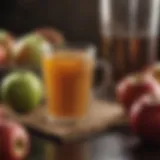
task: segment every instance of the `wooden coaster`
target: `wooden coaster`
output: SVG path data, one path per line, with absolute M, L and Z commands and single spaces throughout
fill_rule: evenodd
M 36 109 L 35 111 L 28 115 L 19 115 L 15 113 L 9 109 L 9 113 L 12 118 L 32 129 L 33 129 L 42 134 L 45 136 L 52 137 L 63 142 L 73 141 L 77 140 L 84 139 L 90 136 L 103 131 L 121 122 L 124 118 L 124 112 L 122 108 L 117 103 L 104 101 L 96 100 L 94 100 L 89 112 L 85 119 L 73 125 L 60 125 L 52 123 L 47 120 L 45 116 L 46 110 L 45 106 L 42 106 Z

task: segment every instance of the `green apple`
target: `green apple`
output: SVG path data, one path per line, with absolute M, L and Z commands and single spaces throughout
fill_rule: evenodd
M 21 113 L 25 113 L 30 112 L 36 107 L 37 107 L 42 97 L 42 84 L 40 80 L 34 73 L 25 71 L 20 71 L 16 72 L 13 72 L 8 75 L 3 79 L 1 89 L 2 93 L 2 97 L 5 102 L 9 104 L 14 110 Z
M 21 65 L 31 67 L 38 68 L 40 67 L 41 57 L 45 52 L 51 52 L 51 45 L 43 38 L 40 35 L 36 34 L 29 34 L 23 37 L 18 41 L 14 47 L 14 52 L 15 60 L 18 65 Z

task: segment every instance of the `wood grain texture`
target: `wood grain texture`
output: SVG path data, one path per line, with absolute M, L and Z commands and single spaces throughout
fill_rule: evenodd
M 73 125 L 62 125 L 54 123 L 49 122 L 46 117 L 46 110 L 45 106 L 40 107 L 32 113 L 29 115 L 21 116 L 14 113 L 13 111 L 9 110 L 10 116 L 14 119 L 30 128 L 35 130 L 46 136 L 55 138 L 62 142 L 67 142 L 74 141 L 86 138 L 101 132 L 111 127 L 120 123 L 124 120 L 124 112 L 122 108 L 117 104 L 112 102 L 108 102 L 104 101 L 94 100 L 88 114 L 85 119 L 80 121 Z

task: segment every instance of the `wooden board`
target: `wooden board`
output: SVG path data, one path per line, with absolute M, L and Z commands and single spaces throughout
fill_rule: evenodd
M 36 109 L 35 111 L 28 115 L 20 115 L 16 114 L 12 111 L 9 109 L 10 116 L 19 122 L 25 125 L 30 128 L 35 130 L 40 133 L 46 136 L 56 138 L 56 139 L 61 141 L 62 142 L 68 142 L 77 140 L 84 139 L 90 136 L 103 131 L 123 121 L 124 117 L 124 112 L 122 108 L 117 103 L 104 101 L 96 100 L 94 100 L 88 114 L 85 119 L 73 125 L 60 125 L 49 122 L 46 117 L 46 107 L 42 106 Z

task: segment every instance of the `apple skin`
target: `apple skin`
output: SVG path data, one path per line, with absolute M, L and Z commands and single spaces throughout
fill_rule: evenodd
M 6 65 L 8 60 L 8 56 L 7 51 L 4 46 L 0 44 L 0 65 Z
M 128 111 L 129 111 L 131 106 L 134 102 L 136 100 L 142 96 L 143 95 L 149 93 L 151 93 L 157 97 L 160 97 L 160 87 L 158 83 L 153 76 L 149 74 L 143 75 L 144 74 L 140 75 L 133 74 L 125 78 L 119 83 L 118 84 L 116 88 L 116 96 L 118 101 L 123 105 L 127 112 Z
M 11 64 L 12 62 L 13 56 L 13 52 L 12 54 L 13 47 L 15 43 L 15 39 L 13 35 L 7 31 L 5 30 L 0 29 L 0 45 L 4 47 L 6 53 L 7 59 L 7 61 L 5 63 L 7 62 L 7 64 Z M 1 60 L 1 54 L 0 56 L 0 62 Z M 0 51 L 1 53 L 1 48 Z
M 52 48 L 51 44 L 48 43 L 42 36 L 38 34 L 35 34 L 31 33 L 33 34 L 28 34 L 23 37 L 20 38 L 15 44 L 13 49 L 14 57 L 15 64 L 19 66 L 20 67 L 25 67 L 35 69 L 40 69 L 41 67 L 41 57 L 43 53 L 50 53 L 52 52 Z
M 136 134 L 144 141 L 153 143 L 160 144 L 160 101 L 154 96 L 150 94 L 146 95 L 145 95 L 133 104 L 131 109 L 129 118 L 130 120 L 131 128 L 135 134 Z
M 157 81 L 160 85 L 160 63 L 155 63 L 155 64 L 147 68 L 145 72 L 152 75 Z
M 5 48 L 10 50 L 13 46 L 14 45 L 15 39 L 13 35 L 7 31 L 5 30 L 1 30 L 0 28 L 0 44 L 4 46 Z
M 52 44 L 60 46 L 64 45 L 65 41 L 65 39 L 62 33 L 58 30 L 54 28 L 46 27 L 42 28 L 38 28 L 34 31 L 35 33 L 40 35 L 44 37 L 46 40 Z
M 0 155 L 1 159 L 6 160 L 22 160 L 27 156 L 29 149 L 29 137 L 27 133 L 22 126 L 16 123 L 15 122 L 2 120 L 0 123 Z
M 0 119 L 6 119 L 10 117 L 8 115 L 7 112 L 3 106 L 4 105 L 0 105 Z

